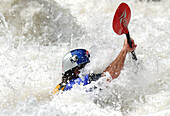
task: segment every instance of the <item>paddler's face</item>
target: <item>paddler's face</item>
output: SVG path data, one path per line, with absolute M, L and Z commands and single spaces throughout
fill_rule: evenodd
M 77 67 L 74 71 L 74 72 L 77 76 L 80 72 L 78 68 Z

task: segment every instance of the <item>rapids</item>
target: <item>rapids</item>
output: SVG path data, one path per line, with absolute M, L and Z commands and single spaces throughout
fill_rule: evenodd
M 132 12 L 132 16 L 128 27 L 130 31 L 131 36 L 135 41 L 138 46 L 135 51 L 138 58 L 137 62 L 132 61 L 130 53 L 127 55 L 124 67 L 119 77 L 109 84 L 104 77 L 98 81 L 87 86 L 75 86 L 72 90 L 52 96 L 53 89 L 61 80 L 61 64 L 63 55 L 69 50 L 77 48 L 84 48 L 90 51 L 91 57 L 91 63 L 86 67 L 87 71 L 102 72 L 116 57 L 119 53 L 122 47 L 125 35 L 120 36 L 115 34 L 112 29 L 112 22 L 115 10 L 123 0 L 1 0 L 0 3 L 0 116 L 31 116 L 50 116 L 54 115 L 65 116 L 99 116 L 103 116 L 107 115 L 112 116 L 148 116 L 152 115 L 157 116 L 170 116 L 170 49 L 170 16 L 170 0 L 161 0 L 158 2 L 134 0 L 124 0 L 130 7 Z M 94 84 L 103 90 L 97 89 L 92 92 L 85 92 Z

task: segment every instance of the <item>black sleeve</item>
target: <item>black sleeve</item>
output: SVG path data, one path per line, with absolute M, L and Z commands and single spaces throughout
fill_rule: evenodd
M 89 81 L 91 84 L 91 81 L 97 81 L 98 79 L 102 77 L 102 73 L 98 74 L 91 73 L 90 75 L 89 73 Z

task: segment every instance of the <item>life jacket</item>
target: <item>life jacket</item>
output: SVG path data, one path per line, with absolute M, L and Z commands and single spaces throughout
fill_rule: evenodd
M 70 80 L 67 84 L 63 83 L 58 84 L 55 88 L 53 94 L 54 94 L 59 91 L 61 90 L 64 91 L 70 90 L 73 86 L 73 85 L 78 84 L 78 85 L 82 84 L 83 86 L 87 85 L 91 83 L 91 81 L 95 81 L 99 79 L 102 75 L 103 74 L 88 74 L 88 75 L 81 77 Z
M 65 87 L 66 86 L 62 84 L 64 83 L 61 83 L 57 85 L 54 90 L 53 93 L 54 94 L 59 91 L 62 90 L 63 91 Z

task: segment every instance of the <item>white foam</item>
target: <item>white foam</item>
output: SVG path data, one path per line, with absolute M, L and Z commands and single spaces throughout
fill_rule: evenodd
M 84 0 L 55 0 L 56 2 L 48 0 L 27 1 L 19 0 L 8 1 L 4 0 L 0 6 L 1 13 L 0 14 L 0 90 L 0 110 L 2 115 L 71 115 L 120 115 L 156 115 L 169 115 L 169 98 L 170 94 L 169 90 L 170 84 L 170 59 L 169 55 L 170 39 L 170 34 L 168 30 L 170 29 L 170 7 L 170 0 L 163 0 L 160 2 L 141 2 L 137 0 L 133 1 L 125 0 L 132 10 L 132 15 L 129 27 L 131 36 L 138 45 L 136 51 L 139 63 L 135 63 L 131 58 L 131 54 L 127 55 L 124 69 L 119 77 L 112 82 L 108 83 L 102 79 L 93 84 L 103 89 L 102 91 L 98 90 L 88 93 L 84 91 L 90 87 L 76 86 L 71 90 L 52 98 L 52 93 L 53 89 L 61 80 L 61 63 L 63 55 L 70 49 L 79 48 L 84 48 L 90 51 L 91 55 L 91 62 L 88 66 L 88 70 L 92 70 L 95 72 L 102 72 L 116 57 L 122 48 L 124 35 L 119 36 L 114 33 L 111 26 L 115 10 L 122 1 L 104 0 L 92 0 L 88 1 Z

